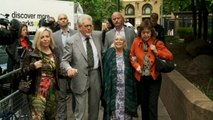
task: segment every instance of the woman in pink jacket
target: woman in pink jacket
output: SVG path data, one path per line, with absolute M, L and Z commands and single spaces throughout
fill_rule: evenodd
M 139 28 L 138 35 L 139 36 L 134 39 L 131 49 L 130 56 L 131 63 L 132 65 L 135 69 L 135 76 L 138 81 L 138 86 L 137 84 L 138 89 L 139 105 L 141 105 L 142 113 L 142 119 L 145 120 L 157 120 L 158 118 L 158 99 L 160 91 L 161 84 L 162 78 L 160 72 L 155 69 L 155 63 L 156 57 L 164 58 L 165 59 L 170 60 L 174 59 L 172 54 L 167 48 L 162 41 L 158 41 L 155 46 L 153 43 L 155 40 L 155 32 L 151 24 L 150 20 L 147 19 L 142 22 Z

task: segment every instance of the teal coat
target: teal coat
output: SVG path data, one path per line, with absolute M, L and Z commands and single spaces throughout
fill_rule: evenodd
M 117 76 L 116 57 L 116 53 L 115 48 L 109 48 L 105 53 L 103 59 L 103 95 L 104 109 L 105 107 L 104 114 L 104 119 L 106 120 L 110 120 L 112 113 L 115 109 L 116 90 Z M 123 57 L 124 57 L 125 71 L 124 70 L 125 78 L 125 111 L 126 113 L 131 115 L 132 116 L 137 116 L 137 91 L 136 82 L 137 82 L 134 76 L 134 70 L 131 65 L 129 58 L 129 55 L 130 51 L 128 50 L 124 50 Z

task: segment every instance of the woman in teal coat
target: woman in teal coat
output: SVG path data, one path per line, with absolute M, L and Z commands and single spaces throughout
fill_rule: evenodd
M 134 73 L 133 69 L 129 60 L 129 55 L 130 51 L 126 49 L 125 50 L 126 43 L 124 37 L 120 35 L 116 35 L 116 36 L 114 40 L 114 46 L 108 49 L 105 53 L 103 59 L 103 78 L 104 76 L 103 83 L 103 91 L 104 113 L 104 119 L 107 120 L 131 120 L 132 118 L 137 116 L 137 95 L 136 84 L 136 80 L 133 73 Z

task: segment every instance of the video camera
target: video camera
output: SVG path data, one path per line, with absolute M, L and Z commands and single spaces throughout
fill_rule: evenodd
M 1 14 L 0 15 L 5 16 L 5 18 L 0 18 L 0 25 L 2 25 L 3 25 L 6 29 L 9 23 L 10 23 L 8 19 L 9 15 L 10 14 L 4 14 L 6 15 Z M 2 27 L 3 26 L 1 26 L 1 27 Z
M 9 14 L 5 14 L 5 15 L 0 13 L 1 16 L 4 16 L 4 18 L 0 18 L 0 45 L 7 45 L 11 44 L 18 38 L 18 34 L 20 26 L 20 22 L 18 20 L 14 19 L 13 19 L 10 21 L 8 20 Z
M 48 27 L 54 32 L 60 29 L 59 25 L 56 23 L 54 18 L 52 17 L 47 17 L 43 18 L 39 20 L 39 25 L 38 23 L 39 27 L 45 26 L 43 27 Z

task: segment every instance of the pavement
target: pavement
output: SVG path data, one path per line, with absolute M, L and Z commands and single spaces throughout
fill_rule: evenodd
M 158 108 L 158 120 L 171 120 L 171 119 L 164 105 L 161 100 L 162 99 L 159 99 Z M 71 113 L 73 113 L 71 107 L 71 99 L 68 99 L 67 103 L 68 115 L 68 119 L 66 120 L 74 120 L 73 114 Z M 99 120 L 103 120 L 103 107 L 100 106 L 99 116 Z M 138 111 L 139 117 L 137 118 L 133 118 L 133 120 L 142 120 L 141 115 L 140 108 L 139 106 Z M 85 120 L 87 120 L 86 117 L 87 119 L 87 115 L 86 113 Z

